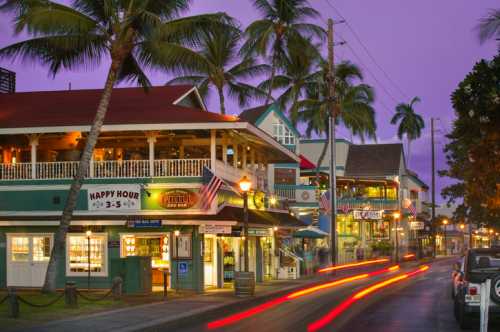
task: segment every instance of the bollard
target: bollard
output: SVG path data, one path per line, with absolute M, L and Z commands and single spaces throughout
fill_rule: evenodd
M 123 280 L 120 276 L 116 276 L 118 277 L 113 278 L 112 292 L 113 300 L 117 301 L 121 299 L 122 295 Z
M 78 307 L 76 282 L 71 281 L 67 281 L 65 285 L 65 306 L 69 308 L 74 308 Z
M 8 296 L 9 296 L 7 304 L 8 308 L 8 317 L 13 318 L 18 318 L 19 316 L 19 302 L 14 288 L 9 287 L 8 290 Z

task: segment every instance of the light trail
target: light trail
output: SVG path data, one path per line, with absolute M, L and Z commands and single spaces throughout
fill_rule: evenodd
M 429 269 L 429 266 L 423 265 L 416 270 L 376 283 L 362 290 L 357 292 L 347 299 L 341 303 L 327 314 L 318 320 L 312 323 L 308 327 L 308 332 L 314 332 L 319 330 L 323 328 L 331 322 L 342 313 L 350 307 L 356 302 L 370 294 L 380 289 L 387 287 L 392 284 L 396 283 L 402 280 L 410 278 L 416 275 L 424 272 Z
M 365 266 L 368 265 L 385 263 L 389 261 L 389 259 L 387 258 L 380 258 L 382 259 L 378 259 L 365 261 L 355 263 L 351 263 L 339 265 L 332 266 L 320 269 L 318 272 L 321 273 L 338 270 L 345 269 L 353 267 Z
M 382 274 L 396 271 L 400 268 L 399 265 L 395 265 L 388 268 L 344 278 L 318 285 L 309 287 L 266 302 L 252 308 L 208 323 L 207 326 L 208 329 L 215 329 L 230 325 L 242 320 L 260 313 L 288 301 L 326 289 L 331 288 L 359 280 L 365 279 Z

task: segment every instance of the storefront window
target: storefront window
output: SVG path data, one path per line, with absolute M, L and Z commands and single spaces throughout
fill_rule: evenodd
M 387 221 L 383 221 L 379 222 L 365 222 L 366 238 L 368 240 L 386 239 L 389 238 L 389 222 Z
M 387 199 L 389 199 L 393 200 L 397 199 L 397 189 L 394 187 L 387 187 L 386 191 L 387 193 Z
M 14 262 L 28 262 L 29 260 L 29 238 L 27 237 L 12 237 L 11 244 L 11 260 Z
M 48 236 L 39 237 L 37 236 L 38 237 L 33 237 L 33 261 L 38 262 L 48 262 L 50 258 L 50 237 Z
M 359 222 L 354 220 L 352 215 L 340 215 L 338 216 L 337 227 L 337 231 L 339 235 L 358 236 L 359 236 L 360 233 Z
M 232 238 L 222 238 L 223 260 L 223 276 L 224 282 L 231 282 L 234 278 L 234 272 L 236 269 L 236 259 L 235 246 L 234 242 L 237 242 Z
M 121 241 L 121 257 L 132 256 L 151 256 L 152 268 L 170 268 L 170 243 L 168 234 L 155 234 L 153 235 L 123 235 Z
M 67 244 L 67 275 L 72 276 L 87 275 L 89 268 L 91 273 L 96 276 L 107 276 L 107 235 L 103 233 L 92 234 L 90 238 L 90 248 L 87 236 L 84 234 L 69 234 Z M 90 251 L 90 265 L 88 257 Z

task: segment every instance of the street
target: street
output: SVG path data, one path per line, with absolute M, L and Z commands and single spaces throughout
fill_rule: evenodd
M 386 289 L 377 291 L 359 300 L 319 330 L 348 332 L 359 331 L 450 331 L 461 331 L 453 318 L 452 303 L 449 292 L 450 271 L 453 259 L 435 262 L 426 273 L 419 274 L 410 280 L 403 280 L 390 286 Z M 289 301 L 272 300 L 263 305 L 234 312 L 224 312 L 208 319 L 185 326 L 175 326 L 176 331 L 271 331 L 306 331 L 312 327 L 311 323 L 318 321 L 353 294 L 380 281 L 387 280 L 416 268 L 411 267 L 348 283 L 302 296 Z M 491 326 L 490 331 L 497 331 L 499 326 Z M 353 275 L 358 274 L 354 270 Z

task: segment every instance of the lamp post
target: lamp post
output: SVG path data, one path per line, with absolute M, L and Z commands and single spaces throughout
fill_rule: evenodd
M 176 252 L 175 250 L 176 256 L 175 254 L 176 260 L 176 292 L 178 292 L 179 288 L 179 265 L 178 240 L 180 233 L 180 231 L 179 230 L 175 230 L 174 233 L 175 238 L 175 242 Z
M 398 223 L 400 216 L 401 216 L 399 212 L 394 212 L 393 215 L 395 226 L 396 235 L 395 240 L 396 247 L 395 262 L 398 263 L 399 261 L 399 236 L 398 234 L 399 230 Z
M 243 196 L 243 204 L 244 238 L 244 272 L 249 272 L 249 256 L 248 243 L 249 239 L 248 234 L 248 192 L 251 187 L 251 182 L 245 175 L 239 182 L 239 186 Z
M 489 231 L 489 245 L 491 249 L 492 246 L 492 239 L 494 232 L 493 228 L 492 230 L 491 228 Z
M 88 286 L 88 292 L 90 292 L 90 286 L 91 268 L 91 260 L 90 256 L 91 248 L 91 238 L 92 232 L 91 230 L 87 230 L 86 232 L 87 242 L 87 248 L 88 274 L 87 282 Z
M 447 228 L 447 224 L 450 222 L 446 219 L 445 218 L 442 222 L 444 227 L 444 253 L 446 257 L 447 255 L 447 232 L 446 234 Z

